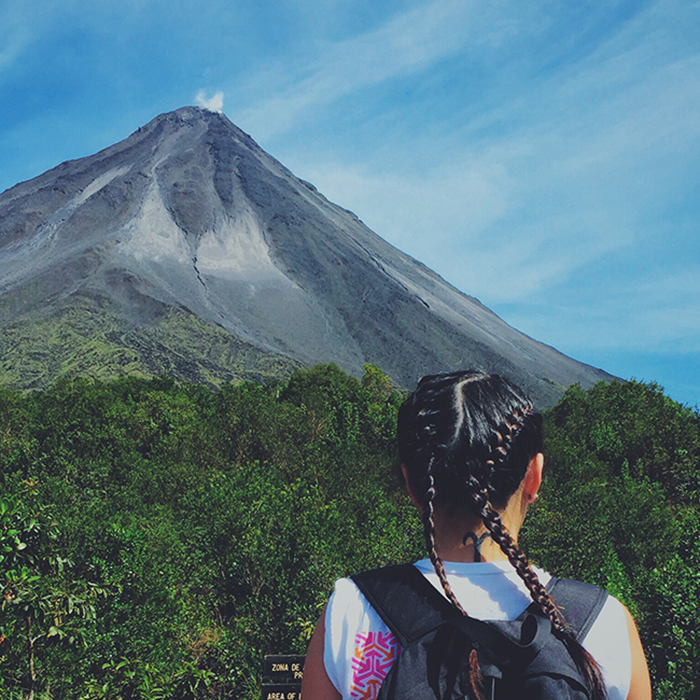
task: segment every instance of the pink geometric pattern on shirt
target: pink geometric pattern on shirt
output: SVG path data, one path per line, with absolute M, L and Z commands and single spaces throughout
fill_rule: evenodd
M 353 678 L 351 688 L 351 699 L 356 700 L 375 700 L 378 694 L 380 686 L 400 652 L 400 645 L 392 633 L 388 632 L 369 632 L 365 634 L 357 634 L 355 641 L 355 652 L 352 660 Z

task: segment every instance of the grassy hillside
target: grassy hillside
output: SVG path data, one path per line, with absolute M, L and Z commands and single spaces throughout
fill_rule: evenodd
M 235 380 L 261 381 L 286 377 L 300 364 L 279 354 L 268 353 L 230 334 L 222 328 L 206 323 L 187 311 L 170 309 L 155 321 L 144 325 L 132 323 L 116 312 L 102 307 L 98 299 L 87 296 L 77 296 L 54 314 L 48 308 L 44 315 L 23 317 L 3 326 L 0 336 L 0 384 L 15 388 L 46 389 L 59 378 L 90 377 L 104 381 L 126 376 L 151 377 L 166 373 L 176 379 L 205 384 L 214 389 Z

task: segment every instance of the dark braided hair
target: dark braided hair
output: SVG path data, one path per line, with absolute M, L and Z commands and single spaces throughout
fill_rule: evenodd
M 498 511 L 503 509 L 524 478 L 532 458 L 542 451 L 542 418 L 522 391 L 502 377 L 471 371 L 425 376 L 399 409 L 398 430 L 400 459 L 406 468 L 410 484 L 421 504 L 425 539 L 429 556 L 447 597 L 463 614 L 467 614 L 452 591 L 443 564 L 436 550 L 434 513 L 437 507 L 449 514 L 468 511 L 482 520 L 493 541 L 497 543 L 526 586 L 532 598 L 551 622 L 555 634 L 564 642 L 591 689 L 593 700 L 604 700 L 607 695 L 599 666 L 571 633 L 566 622 L 532 568 L 525 554 L 520 550 L 505 526 Z M 480 673 L 475 655 L 470 661 L 472 679 L 478 678 Z M 478 683 L 473 682 L 471 691 L 479 698 Z

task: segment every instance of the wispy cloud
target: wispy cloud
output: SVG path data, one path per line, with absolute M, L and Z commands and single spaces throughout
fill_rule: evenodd
M 578 294 L 574 295 L 565 289 L 538 303 L 527 302 L 506 306 L 510 321 L 520 329 L 570 352 L 573 347 L 581 354 L 624 347 L 626 351 L 647 352 L 700 353 L 700 293 L 697 283 L 700 270 L 695 263 L 668 272 L 657 270 L 631 279 L 625 275 L 619 282 L 612 277 L 604 281 L 596 291 L 585 279 L 579 280 Z
M 418 73 L 467 47 L 473 50 L 482 45 L 501 46 L 516 30 L 517 20 L 506 14 L 499 14 L 498 9 L 502 2 L 486 6 L 477 0 L 432 0 L 391 18 L 375 29 L 343 41 L 323 44 L 314 55 L 294 65 L 283 65 L 274 78 L 284 84 L 274 97 L 263 100 L 239 116 L 241 123 L 254 125 L 258 138 L 265 139 L 289 129 L 308 112 L 349 95 L 391 79 Z M 262 75 L 261 81 L 270 77 Z
M 30 43 L 32 36 L 27 18 L 27 14 L 19 3 L 10 0 L 0 8 L 0 72 L 4 71 L 13 66 L 23 51 Z
M 18 35 L 16 35 L 3 42 L 2 48 L 0 48 L 0 71 L 7 69 L 18 59 L 27 42 L 25 38 Z
M 620 255 L 643 244 L 651 218 L 662 216 L 671 192 L 681 195 L 700 152 L 700 55 L 689 45 L 684 47 L 669 27 L 658 25 L 661 12 L 670 2 L 659 2 L 609 34 L 577 59 L 543 71 L 533 64 L 526 82 L 517 67 L 505 66 L 497 94 L 472 117 L 464 115 L 443 128 L 444 138 L 416 133 L 410 143 L 410 157 L 395 158 L 385 146 L 376 157 L 363 156 L 363 162 L 325 161 L 315 152 L 298 161 L 304 175 L 332 199 L 356 211 L 376 232 L 437 270 L 462 289 L 492 304 L 525 301 L 560 286 L 592 261 Z M 520 25 L 522 36 L 511 26 L 512 61 L 524 61 L 538 26 Z M 552 66 L 556 50 L 539 47 L 539 63 Z M 634 275 L 634 266 L 628 264 L 620 274 Z
M 211 97 L 207 97 L 207 93 L 203 90 L 199 90 L 195 98 L 197 105 L 212 112 L 217 112 L 221 113 L 223 109 L 224 98 L 224 94 L 222 91 L 218 91 Z

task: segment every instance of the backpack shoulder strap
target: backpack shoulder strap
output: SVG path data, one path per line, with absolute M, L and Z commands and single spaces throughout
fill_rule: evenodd
M 606 590 L 597 586 L 569 579 L 552 577 L 547 586 L 547 590 L 574 633 L 578 642 L 582 642 L 588 633 L 603 607 L 609 595 Z
M 434 588 L 413 564 L 402 564 L 358 573 L 351 577 L 361 592 L 404 647 L 446 622 L 461 616 L 458 610 Z
M 463 617 L 458 610 L 444 597 L 433 586 L 413 564 L 402 564 L 358 573 L 351 577 L 361 592 L 404 647 L 446 622 Z M 546 588 L 580 643 L 583 640 L 597 618 L 609 595 L 606 590 L 597 586 L 573 580 L 552 577 Z

